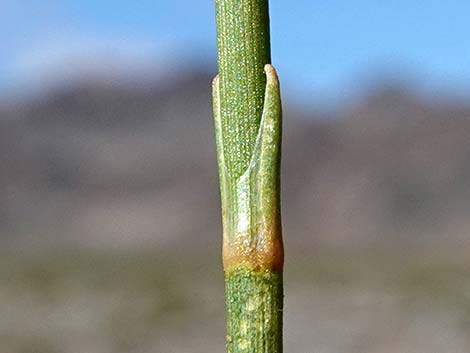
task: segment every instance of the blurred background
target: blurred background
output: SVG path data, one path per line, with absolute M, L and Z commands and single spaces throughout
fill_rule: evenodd
M 219 198 L 209 85 L 216 72 L 214 1 L 0 0 L 0 353 L 150 353 L 223 352 L 225 339 Z M 283 82 L 284 124 L 282 208 L 286 252 L 285 285 L 285 351 L 291 353 L 412 353 L 433 352 L 460 353 L 470 351 L 470 42 L 469 1 L 354 1 L 271 1 L 272 57 Z

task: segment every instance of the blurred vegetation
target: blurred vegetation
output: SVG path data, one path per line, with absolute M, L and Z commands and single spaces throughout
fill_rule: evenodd
M 223 278 L 220 256 L 221 238 L 216 161 L 210 101 L 211 70 L 182 71 L 170 79 L 150 79 L 144 84 L 101 81 L 90 78 L 58 86 L 39 96 L 20 98 L 0 107 L 0 353 L 85 353 L 224 352 Z M 294 106 L 286 99 L 283 162 L 283 220 L 286 248 L 286 285 L 285 338 L 286 352 L 347 353 L 412 353 L 433 352 L 460 353 L 470 351 L 468 332 L 470 325 L 470 237 L 470 105 L 440 97 L 426 97 L 404 87 L 382 85 L 327 113 L 314 106 Z
M 222 351 L 224 326 L 223 280 L 218 259 L 210 257 L 194 258 L 152 250 L 127 252 L 80 251 L 70 249 L 62 251 L 24 254 L 2 253 L 0 283 L 0 350 L 4 352 L 47 352 L 94 352 Z M 386 352 L 398 352 L 411 346 L 417 350 L 427 347 L 435 347 L 439 339 L 427 325 L 433 323 L 442 335 L 451 334 L 465 341 L 470 324 L 470 283 L 468 279 L 469 261 L 462 250 L 441 252 L 437 249 L 415 250 L 402 253 L 389 249 L 347 250 L 324 249 L 296 261 L 288 261 L 286 269 L 287 333 L 287 350 L 298 351 L 307 344 L 315 344 L 315 330 L 332 340 L 328 345 L 323 338 L 325 352 L 354 352 L 357 345 L 363 347 L 363 352 L 372 352 L 391 336 L 398 340 Z M 408 330 L 424 325 L 411 342 L 406 341 Z M 460 352 L 468 347 L 456 341 L 447 352 Z

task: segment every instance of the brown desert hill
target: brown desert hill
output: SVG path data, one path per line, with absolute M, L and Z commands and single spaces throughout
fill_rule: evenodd
M 142 246 L 173 247 L 177 244 L 198 245 L 203 249 L 220 246 L 220 228 L 218 190 L 210 95 L 211 71 L 188 70 L 173 78 L 142 84 L 86 80 L 57 87 L 46 94 L 17 101 L 14 106 L 0 109 L 0 212 L 2 241 L 16 244 L 32 240 L 45 246 L 59 242 L 92 246 Z M 388 240 L 393 241 L 464 240 L 470 228 L 470 107 L 420 96 L 403 88 L 386 87 L 376 89 L 350 104 L 338 107 L 332 115 L 314 107 L 305 110 L 285 102 L 283 166 L 283 188 L 284 228 L 289 237 L 289 246 L 311 246 L 319 242 L 353 244 Z

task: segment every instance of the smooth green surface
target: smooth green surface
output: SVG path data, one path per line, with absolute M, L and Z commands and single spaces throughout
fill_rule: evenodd
M 270 63 L 269 18 L 267 0 L 216 0 L 217 43 L 218 47 L 218 61 L 220 84 L 222 127 L 224 133 L 225 153 L 228 174 L 232 177 L 237 178 L 243 174 L 249 164 L 259 127 L 263 108 L 266 79 L 263 71 L 265 64 Z
M 225 286 L 226 292 L 227 334 L 227 352 L 232 353 L 282 353 L 282 320 L 283 298 L 282 274 L 269 271 L 257 272 L 242 268 L 226 273 Z

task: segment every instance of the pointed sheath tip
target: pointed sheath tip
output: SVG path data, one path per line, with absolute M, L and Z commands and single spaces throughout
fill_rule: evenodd
M 271 84 L 275 84 L 278 85 L 279 83 L 278 75 L 277 74 L 276 70 L 273 65 L 269 64 L 267 64 L 264 66 L 264 70 L 266 74 L 267 82 Z
M 215 91 L 215 87 L 217 87 L 219 83 L 219 76 L 218 74 L 213 78 L 212 83 L 213 92 Z

